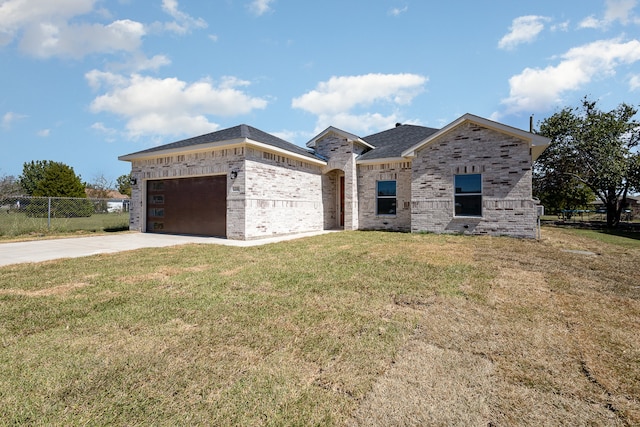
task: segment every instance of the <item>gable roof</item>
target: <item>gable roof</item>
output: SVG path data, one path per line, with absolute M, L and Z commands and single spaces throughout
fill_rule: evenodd
M 393 158 L 400 158 L 405 150 L 413 146 L 438 131 L 438 129 L 414 125 L 407 125 L 399 124 L 394 128 L 362 138 L 362 139 L 375 148 L 365 153 L 358 157 L 358 161 L 366 161 Z
M 121 160 L 130 161 L 143 158 L 154 157 L 188 151 L 193 151 L 227 145 L 242 143 L 251 143 L 255 145 L 273 149 L 276 151 L 285 151 L 300 157 L 322 162 L 320 158 L 303 148 L 261 130 L 245 124 L 242 124 L 237 126 L 206 134 L 151 148 L 118 157 Z
M 334 133 L 346 139 L 346 140 L 358 143 L 368 148 L 375 148 L 363 140 L 363 139 L 356 135 L 342 130 L 332 126 L 330 126 L 310 140 L 306 145 L 310 148 L 315 148 L 317 141 L 323 138 L 330 133 Z
M 414 145 L 406 149 L 402 154 L 403 157 L 415 157 L 417 151 L 431 143 L 436 139 L 464 123 L 469 122 L 507 134 L 528 142 L 530 149 L 531 147 L 532 160 L 536 160 L 539 156 L 550 143 L 550 139 L 537 134 L 519 129 L 467 113 L 458 119 Z

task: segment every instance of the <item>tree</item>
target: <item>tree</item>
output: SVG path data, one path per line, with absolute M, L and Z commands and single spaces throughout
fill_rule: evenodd
M 25 192 L 20 185 L 19 181 L 14 176 L 10 175 L 3 175 L 0 179 L 0 198 L 5 197 L 12 197 L 21 195 Z
M 41 179 L 37 183 L 32 195 L 35 196 L 58 197 L 65 197 L 86 198 L 85 186 L 82 182 L 80 177 L 76 175 L 72 167 L 59 162 L 49 162 L 45 169 Z
M 543 179 L 538 175 L 538 171 L 534 171 L 533 188 L 533 194 L 540 200 L 541 204 L 545 206 L 545 210 L 552 214 L 558 213 L 564 210 L 571 210 L 584 209 L 588 204 L 596 199 L 593 191 L 576 178 L 552 171 L 548 172 Z
M 75 198 L 81 198 L 86 199 L 85 186 L 82 182 L 80 177 L 75 174 L 73 168 L 63 163 L 50 161 L 34 161 L 24 164 L 23 173 L 20 178 L 21 183 L 29 195 L 36 197 Z M 31 216 L 47 216 L 49 211 L 52 217 L 69 217 L 90 216 L 94 210 L 92 203 L 87 200 L 80 201 L 68 199 L 57 199 L 50 201 L 40 199 L 30 200 L 26 213 Z
M 117 188 L 118 192 L 124 195 L 129 195 L 127 196 L 131 197 L 131 174 L 127 174 L 125 175 L 121 175 L 121 176 L 117 178 L 116 183 L 117 181 Z
M 538 159 L 535 166 L 536 188 L 548 188 L 552 187 L 566 194 L 575 190 L 580 185 L 589 189 L 602 201 L 607 210 L 607 226 L 613 227 L 619 224 L 622 211 L 626 203 L 627 194 L 640 186 L 638 167 L 640 163 L 637 147 L 640 141 L 640 124 L 633 119 L 637 109 L 624 103 L 609 112 L 602 112 L 596 107 L 596 103 L 585 97 L 578 108 L 567 108 L 542 121 L 539 133 L 551 139 L 551 144 Z
M 19 183 L 27 195 L 32 196 L 37 187 L 38 183 L 43 179 L 45 171 L 53 162 L 45 160 L 43 161 L 33 161 L 23 164 L 23 172 L 19 179 Z
M 109 198 L 109 194 L 112 190 L 113 184 L 102 174 L 95 177 L 91 183 L 87 184 L 87 192 L 90 198 L 102 199 L 94 203 L 96 212 L 104 213 L 108 212 L 108 203 L 105 199 Z

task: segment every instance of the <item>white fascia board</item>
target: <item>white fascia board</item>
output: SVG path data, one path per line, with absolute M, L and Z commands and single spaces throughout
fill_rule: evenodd
M 245 141 L 247 145 L 250 145 L 265 151 L 278 154 L 289 157 L 292 157 L 305 162 L 316 164 L 324 166 L 328 163 L 320 159 L 316 159 L 299 154 L 283 149 L 271 145 L 247 139 Z
M 468 121 L 515 137 L 523 140 L 527 142 L 532 150 L 532 159 L 535 160 L 550 143 L 550 139 L 542 136 L 494 121 L 467 113 L 422 141 L 411 147 L 403 152 L 401 156 L 412 158 L 416 156 L 416 151 L 420 149 L 454 129 L 461 124 Z
M 149 152 L 142 152 L 119 156 L 118 159 L 124 161 L 131 161 L 163 157 L 170 155 L 192 153 L 201 152 L 224 147 L 225 148 L 233 148 L 241 145 L 246 142 L 246 138 L 237 138 L 230 140 L 213 142 L 184 147 L 177 147 L 168 149 Z
M 208 151 L 214 149 L 219 149 L 223 148 L 228 149 L 244 146 L 253 146 L 262 150 L 301 160 L 307 162 L 324 166 L 327 163 L 319 159 L 315 159 L 308 157 L 286 150 L 246 138 L 237 138 L 231 140 L 208 143 L 185 147 L 178 147 L 169 149 L 150 152 L 126 155 L 118 157 L 119 160 L 126 161 L 131 161 L 156 158 L 179 154 L 188 154 Z

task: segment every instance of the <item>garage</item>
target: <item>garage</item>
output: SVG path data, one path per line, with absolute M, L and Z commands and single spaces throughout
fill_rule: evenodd
M 147 180 L 147 215 L 146 232 L 198 235 L 226 237 L 226 175 L 156 180 Z

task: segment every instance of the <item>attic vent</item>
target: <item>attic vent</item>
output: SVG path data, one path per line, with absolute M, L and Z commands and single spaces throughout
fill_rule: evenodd
M 399 123 L 399 122 L 395 124 L 395 127 L 399 127 L 402 126 L 402 123 Z

